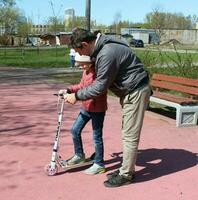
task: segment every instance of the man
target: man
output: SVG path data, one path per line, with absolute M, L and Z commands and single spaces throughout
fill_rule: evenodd
M 135 170 L 135 165 L 141 129 L 145 110 L 147 106 L 151 92 L 149 85 L 149 77 L 138 57 L 134 54 L 127 44 L 121 41 L 115 40 L 108 36 L 100 34 L 100 33 L 96 36 L 92 33 L 84 29 L 79 28 L 75 28 L 72 33 L 70 40 L 70 44 L 73 49 L 81 55 L 88 55 L 95 61 L 96 79 L 94 83 L 87 87 L 78 91 L 76 94 L 65 94 L 65 101 L 75 105 L 77 100 L 84 100 L 94 98 L 104 93 L 109 89 L 119 97 L 122 108 L 122 131 L 123 153 L 123 157 L 122 166 L 114 172 L 107 175 L 108 179 L 103 183 L 107 187 L 116 187 L 129 184 L 133 181 Z

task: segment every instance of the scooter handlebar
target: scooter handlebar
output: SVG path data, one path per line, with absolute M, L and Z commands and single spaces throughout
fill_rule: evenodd
M 52 95 L 63 97 L 63 94 L 55 93 Z

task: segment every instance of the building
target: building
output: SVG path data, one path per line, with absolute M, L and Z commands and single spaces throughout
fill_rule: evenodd
M 68 8 L 70 9 L 66 9 L 64 14 L 64 18 L 65 26 L 69 26 L 68 25 L 71 19 L 71 21 L 73 21 L 75 16 L 75 10 L 72 8 Z
M 31 33 L 36 34 L 44 34 L 49 32 L 49 25 L 43 25 L 39 24 L 41 25 L 37 24 L 39 25 L 32 25 L 31 29 Z
M 198 22 L 196 22 L 196 28 L 194 28 L 198 30 Z
M 167 30 L 163 30 L 163 34 L 161 38 L 161 41 L 164 42 L 172 40 L 177 40 L 179 43 L 184 44 L 193 45 L 198 44 L 198 29 L 185 30 L 181 29 L 165 29 Z
M 186 30 L 182 29 L 165 29 L 161 30 L 162 34 L 161 33 L 161 38 L 159 38 L 154 29 L 150 29 L 134 28 L 121 28 L 121 35 L 128 35 L 126 34 L 132 35 L 134 39 L 141 39 L 146 44 L 159 44 L 159 42 L 168 42 L 172 40 L 175 40 L 182 44 L 190 44 L 195 45 L 193 44 L 198 44 L 198 29 L 190 29 Z
M 133 36 L 134 39 L 140 39 L 146 44 L 158 44 L 159 42 L 159 38 L 155 32 L 155 30 L 151 29 L 134 28 L 121 28 L 121 35 L 128 35 L 126 34 Z
M 44 34 L 39 37 L 41 40 L 41 45 L 46 46 L 53 46 L 68 45 L 69 43 L 69 39 L 71 35 L 71 32 L 59 32 L 55 34 Z

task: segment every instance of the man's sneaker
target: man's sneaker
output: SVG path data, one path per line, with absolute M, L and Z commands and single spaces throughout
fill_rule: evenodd
M 119 170 L 115 170 L 117 171 L 114 171 L 110 173 L 107 174 L 107 178 L 109 179 L 114 176 L 117 176 L 119 174 Z
M 85 162 L 85 155 L 84 154 L 81 156 L 75 154 L 73 157 L 65 161 L 67 162 L 65 164 L 69 166 L 80 164 Z
M 106 171 L 105 167 L 99 165 L 95 163 L 94 164 L 83 172 L 86 174 L 92 175 L 104 173 Z
M 131 184 L 133 179 L 133 176 L 129 178 L 122 175 L 121 175 L 117 174 L 119 175 L 113 176 L 106 181 L 104 183 L 105 186 L 108 187 L 118 187 L 124 185 Z

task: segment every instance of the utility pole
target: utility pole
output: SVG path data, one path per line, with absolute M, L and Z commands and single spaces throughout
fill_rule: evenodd
M 91 14 L 91 0 L 86 0 L 86 22 L 87 30 L 91 31 L 90 30 L 90 24 L 91 16 L 90 18 Z

